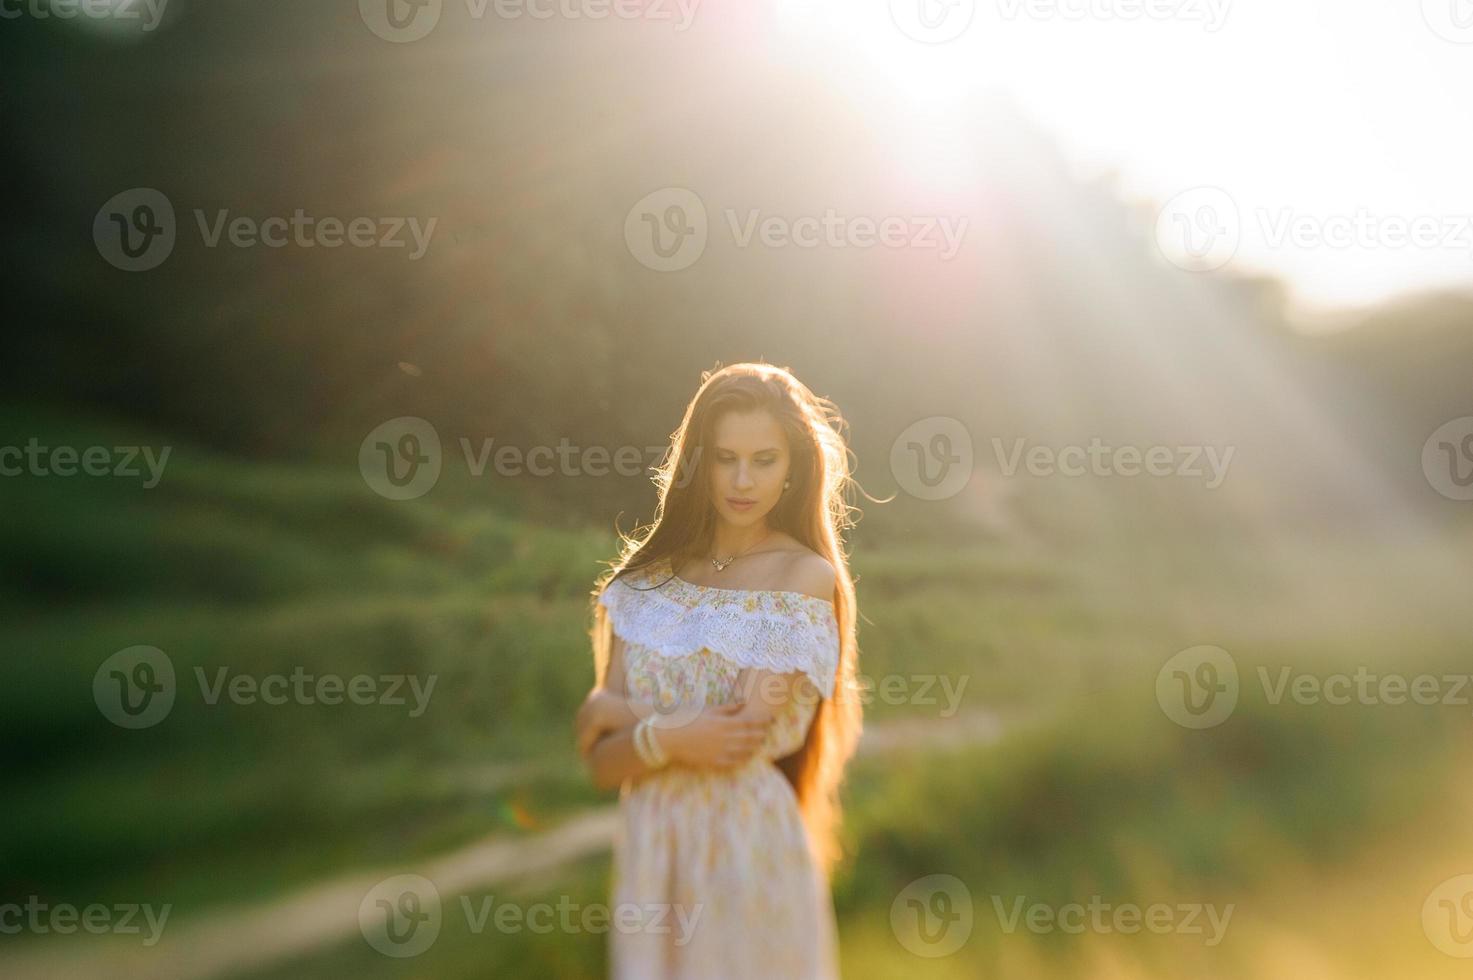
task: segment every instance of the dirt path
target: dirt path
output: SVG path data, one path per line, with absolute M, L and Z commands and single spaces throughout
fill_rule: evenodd
M 172 929 L 166 922 L 161 942 L 150 948 L 141 947 L 140 937 L 82 936 L 59 942 L 55 936 L 28 939 L 26 949 L 0 953 L 0 976 L 10 980 L 56 980 L 104 976 L 112 980 L 210 980 L 305 955 L 359 934 L 358 906 L 373 885 L 407 869 L 398 867 L 353 873 L 256 906 L 220 908 Z M 508 837 L 498 834 L 445 855 L 419 862 L 411 871 L 430 879 L 444 896 L 535 877 L 551 877 L 570 862 L 606 851 L 611 846 L 617 819 L 617 806 L 606 806 L 574 816 L 553 829 L 531 837 Z M 973 712 L 946 719 L 919 719 L 870 725 L 861 743 L 860 754 L 867 757 L 918 749 L 991 744 L 1024 719 L 1004 719 L 990 712 Z

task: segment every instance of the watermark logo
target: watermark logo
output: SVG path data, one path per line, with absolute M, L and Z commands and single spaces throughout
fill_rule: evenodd
M 364 897 L 358 911 L 359 929 L 370 947 L 387 956 L 401 958 L 417 956 L 430 948 L 438 937 L 442 923 L 441 898 L 435 885 L 428 879 L 415 874 L 402 874 L 379 881 Z
M 562 436 L 556 445 L 542 444 L 526 447 L 488 437 L 476 441 L 463 435 L 456 440 L 468 476 L 479 479 L 491 473 L 506 479 L 565 477 L 648 477 L 665 459 L 669 446 L 579 446 Z M 359 446 L 360 472 L 370 489 L 389 499 L 403 500 L 421 496 L 436 484 L 445 465 L 452 465 L 457 456 L 443 452 L 439 435 L 431 423 L 417 417 L 399 417 L 374 428 Z M 679 460 L 671 485 L 684 488 L 697 476 L 701 451 L 699 447 Z
M 671 23 L 675 32 L 685 32 L 693 22 L 700 0 L 464 0 L 465 16 L 475 23 L 493 15 L 500 20 L 520 20 L 547 21 L 555 19 L 571 21 L 636 20 Z M 359 0 L 360 18 L 373 34 L 392 43 L 406 43 L 419 40 L 430 34 L 440 23 L 443 10 L 442 0 Z
M 1361 664 L 1351 672 L 1317 674 L 1281 664 L 1274 668 L 1259 664 L 1254 671 L 1266 704 L 1276 707 L 1286 702 L 1301 706 L 1428 706 L 1467 707 L 1473 703 L 1473 674 L 1461 673 L 1430 674 L 1378 673 Z M 1203 645 L 1180 652 L 1169 660 L 1157 675 L 1156 690 L 1158 703 L 1170 719 L 1183 727 L 1199 729 L 1220 725 L 1233 711 L 1239 698 L 1240 682 L 1235 660 L 1221 648 Z
M 1452 43 L 1465 44 L 1473 44 L 1473 0 L 1421 0 L 1421 12 L 1424 20 L 1430 29 L 1440 37 Z
M 1160 22 L 1169 21 L 1201 23 L 1208 34 L 1218 32 L 1225 22 L 1232 0 L 997 0 L 1004 20 L 1016 20 L 1021 15 L 1033 20 L 1078 22 L 1088 20 L 1125 22 L 1147 20 Z
M 360 444 L 359 467 L 364 480 L 373 491 L 390 500 L 405 500 L 417 498 L 429 492 L 438 483 L 442 467 L 442 448 L 437 431 L 428 421 L 417 417 L 399 417 L 383 423 L 371 431 Z
M 834 697 L 837 702 L 851 696 L 867 707 L 877 699 L 885 705 L 940 708 L 937 717 L 948 720 L 958 713 L 961 699 L 970 680 L 970 675 L 928 674 L 887 674 L 876 677 L 860 673 L 855 675 L 851 690 L 846 690 L 849 684 L 839 688 Z
M 956 716 L 972 675 L 888 673 L 876 676 L 859 673 L 851 680 L 836 687 L 832 699 L 837 703 L 845 703 L 851 698 L 865 706 L 879 702 L 892 706 L 939 708 L 938 717 L 946 720 Z M 684 700 L 655 688 L 646 681 L 626 677 L 625 696 L 635 714 L 641 718 L 656 715 L 655 727 L 671 728 L 694 721 L 707 704 L 707 692 L 719 689 L 715 682 L 720 679 L 702 663 L 688 682 L 695 693 Z M 803 674 L 791 686 L 785 675 L 752 673 L 736 690 L 736 700 L 745 703 L 758 703 L 780 708 L 789 701 L 802 705 L 816 705 L 824 697 L 813 678 Z
M 212 249 L 225 246 L 241 249 L 286 247 L 335 249 L 347 246 L 358 248 L 406 249 L 408 261 L 418 261 L 428 252 L 439 218 L 354 216 L 349 218 L 311 215 L 302 207 L 290 214 L 258 218 L 221 209 L 211 215 L 197 207 L 192 213 L 203 247 Z M 138 272 L 155 269 L 171 255 L 178 237 L 174 207 L 167 197 L 153 188 L 135 188 L 114 196 L 98 211 L 93 224 L 94 243 L 105 260 L 123 271 Z
M 1473 957 L 1473 874 L 1462 874 L 1442 882 L 1429 893 L 1422 909 L 1422 924 L 1425 935 L 1439 951 L 1451 957 L 1462 958 Z
M 290 672 L 261 675 L 234 673 L 227 666 L 214 667 L 212 673 L 202 666 L 193 668 L 202 704 L 213 707 L 225 701 L 238 706 L 327 705 L 385 706 L 407 708 L 409 718 L 418 718 L 427 711 L 439 675 L 358 674 L 347 677 L 334 673 L 312 674 L 299 665 Z M 122 728 L 139 729 L 156 725 L 170 713 L 180 691 L 171 659 L 156 647 L 136 646 L 121 650 L 106 659 L 95 673 L 93 683 L 94 700 L 103 716 Z
M 1465 214 L 1381 214 L 1360 206 L 1352 212 L 1325 214 L 1303 213 L 1291 208 L 1282 207 L 1274 209 L 1260 208 L 1256 211 L 1260 235 L 1271 248 L 1280 249 L 1291 246 L 1301 249 L 1400 249 L 1409 247 L 1426 250 L 1441 248 L 1468 251 L 1473 248 L 1473 218 Z
M 1159 211 L 1154 234 L 1159 251 L 1170 263 L 1190 271 L 1202 272 L 1220 269 L 1235 257 L 1246 234 L 1252 233 L 1255 245 L 1272 250 L 1450 250 L 1473 253 L 1473 214 L 1377 212 L 1363 206 L 1341 212 L 1311 213 L 1289 206 L 1257 206 L 1244 216 L 1232 196 L 1218 187 L 1196 187 L 1175 196 Z
M 914 955 L 927 958 L 938 958 L 953 954 L 967 942 L 973 930 L 974 914 L 971 893 L 964 881 L 950 874 L 932 874 L 911 882 L 893 900 L 890 912 L 890 927 L 900 945 Z
M 998 468 L 1005 477 L 1013 477 L 1022 467 L 1030 476 L 1041 477 L 1063 476 L 1134 477 L 1144 474 L 1154 477 L 1204 478 L 1206 490 L 1214 490 L 1222 485 L 1237 447 L 1151 445 L 1143 449 L 1135 445 L 1108 446 L 1098 437 L 1092 438 L 1088 446 L 1070 445 L 1059 449 L 1039 444 L 1028 446 L 1023 438 L 1015 439 L 1009 449 L 1000 438 L 991 439 Z
M 140 645 L 120 650 L 104 660 L 94 675 L 93 686 L 94 700 L 100 712 L 112 723 L 126 729 L 144 729 L 162 722 L 172 710 L 177 693 L 174 668 L 171 659 L 161 650 L 152 646 Z
M 1111 903 L 1095 894 L 1088 903 L 1072 902 L 1056 906 L 1036 902 L 1025 906 L 1028 898 L 1019 894 L 1006 903 L 1003 896 L 991 895 L 991 902 L 1003 933 L 1014 934 L 1021 925 L 1034 934 L 1048 934 L 1056 931 L 1076 935 L 1091 932 L 1102 934 L 1135 934 L 1144 930 L 1159 935 L 1169 934 L 1203 936 L 1205 946 L 1214 947 L 1222 942 L 1236 905 L 1230 902 L 1220 909 L 1215 904 L 1194 902 L 1174 904 L 1159 902 L 1143 906 L 1133 902 Z
M 1259 666 L 1256 671 L 1268 704 L 1277 706 L 1287 697 L 1293 703 L 1303 706 L 1320 705 L 1400 706 L 1408 703 L 1424 706 L 1469 706 L 1469 693 L 1473 688 L 1473 675 L 1452 673 L 1437 675 L 1432 674 L 1374 673 L 1364 665 L 1357 666 L 1353 674 L 1344 672 L 1322 675 L 1301 672 L 1296 674 L 1292 667 L 1282 664 L 1273 674 L 1267 666 Z
M 1175 195 L 1160 209 L 1155 226 L 1155 239 L 1158 249 L 1167 261 L 1183 269 L 1200 272 L 1216 270 L 1227 264 L 1236 253 L 1241 239 L 1241 220 L 1236 202 L 1224 189 L 1211 186 L 1198 186 Z
M 970 26 L 975 16 L 976 8 L 975 0 L 890 0 L 889 8 L 892 21 L 901 32 L 913 40 L 928 44 L 941 44 L 961 36 Z
M 420 40 L 429 34 L 439 22 L 442 12 L 443 0 L 359 0 L 359 10 L 361 19 L 371 32 L 383 40 L 395 43 L 406 43 Z
M 612 907 L 602 903 L 579 904 L 564 894 L 555 902 L 522 903 L 497 899 L 495 895 L 473 896 L 459 895 L 457 905 L 469 933 L 480 936 L 490 927 L 503 934 L 531 933 L 535 935 L 621 932 L 669 936 L 674 946 L 683 947 L 691 941 L 705 906 L 701 902 L 693 905 L 621 902 Z M 363 898 L 358 913 L 360 932 L 371 947 L 386 956 L 403 959 L 421 955 L 435 943 L 449 912 L 444 908 L 439 891 L 432 881 L 417 874 L 402 874 L 379 881 Z
M 704 203 L 698 195 L 686 188 L 668 187 L 654 191 L 638 201 L 625 216 L 624 233 L 627 248 L 637 261 L 655 271 L 666 272 L 683 270 L 694 264 L 704 252 L 708 237 L 708 218 Z
M 204 667 L 195 666 L 194 671 L 203 702 L 213 707 L 223 699 L 240 706 L 324 705 L 335 706 L 346 702 L 361 706 L 373 705 L 408 708 L 408 718 L 420 718 L 427 709 L 438 679 L 436 673 L 426 676 L 398 674 L 357 674 L 350 677 L 332 673 L 310 674 L 301 666 L 295 667 L 290 675 L 279 673 L 258 676 L 245 673 L 232 673 L 228 666 L 215 667 L 212 680 Z
M 112 905 L 94 903 L 83 906 L 65 902 L 49 903 L 32 894 L 25 903 L 15 902 L 0 903 L 0 935 L 17 935 L 25 931 L 35 935 L 56 934 L 68 935 L 82 931 L 94 935 L 142 936 L 141 946 L 152 947 L 159 942 L 173 906 L 169 902 L 159 905 L 132 903 L 119 903 Z
M 714 692 L 720 689 L 722 679 L 714 668 L 703 658 L 694 664 L 685 680 L 679 688 L 664 685 L 644 674 L 626 671 L 624 696 L 631 711 L 641 721 L 649 719 L 652 728 L 658 732 L 682 728 L 695 722 L 706 711 Z M 681 689 L 689 693 L 682 694 Z
M 144 477 L 142 489 L 152 489 L 159 485 L 174 447 L 164 445 L 157 450 L 150 446 L 91 446 L 83 448 L 68 445 L 54 446 L 43 445 L 37 437 L 31 437 L 24 446 L 0 446 L 0 477 L 72 477 L 76 476 L 128 478 Z M 140 459 L 144 468 L 139 468 Z
M 1466 416 L 1444 423 L 1429 436 L 1422 449 L 1422 467 L 1428 482 L 1442 496 L 1459 501 L 1473 500 L 1473 416 Z
M 164 194 L 156 189 L 139 187 L 120 192 L 108 200 L 99 210 L 94 218 L 93 239 L 100 254 L 108 263 L 121 270 L 131 272 L 149 271 L 161 265 L 173 252 L 177 235 L 176 220 L 172 204 Z
M 1156 698 L 1163 712 L 1175 723 L 1189 729 L 1207 729 L 1222 724 L 1234 712 L 1239 694 L 1239 677 L 1235 659 L 1221 647 L 1202 645 L 1183 650 L 1167 660 L 1158 673 L 1156 681 Z
M 227 209 L 218 210 L 212 218 L 202 209 L 195 209 L 193 213 L 204 247 L 213 249 L 225 242 L 231 247 L 248 249 L 264 246 L 275 250 L 288 247 L 336 249 L 345 245 L 355 248 L 408 249 L 407 260 L 413 262 L 424 257 L 432 241 L 439 218 L 357 216 L 346 219 L 334 216 L 317 217 L 298 207 L 291 216 L 279 215 L 258 219 L 248 215 L 233 214 Z
M 736 248 L 869 249 L 877 247 L 937 251 L 940 261 L 950 261 L 958 254 L 970 223 L 967 216 L 842 214 L 830 207 L 821 214 L 785 215 L 764 212 L 761 208 L 724 208 L 720 227 L 724 227 Z M 639 263 L 657 271 L 670 272 L 689 268 L 703 255 L 711 228 L 704 200 L 685 188 L 664 188 L 643 197 L 626 215 L 624 229 L 626 247 Z
M 933 501 L 950 498 L 961 492 L 971 479 L 974 467 L 974 448 L 970 433 L 962 422 L 952 417 L 933 416 L 915 422 L 900 433 L 892 445 L 890 455 L 890 467 L 895 479 L 907 493 L 920 499 Z
M 169 0 L 4 0 L 0 5 L 0 20 L 13 20 L 27 15 L 38 20 L 53 18 L 64 20 L 82 19 L 79 23 L 130 30 L 135 22 L 142 33 L 151 33 L 162 22 Z
M 580 904 L 563 894 L 555 905 L 548 902 L 525 904 L 497 900 L 494 895 L 483 896 L 474 905 L 470 895 L 461 895 L 459 901 L 468 929 L 472 934 L 481 935 L 490 921 L 500 933 L 513 934 L 527 931 L 540 936 L 557 932 L 566 934 L 619 932 L 670 936 L 669 943 L 677 948 L 689 945 L 704 910 L 704 902 L 688 906 L 678 903 L 643 903 L 621 902 L 611 907 L 603 903 Z

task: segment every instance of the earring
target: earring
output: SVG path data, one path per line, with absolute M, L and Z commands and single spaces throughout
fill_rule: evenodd
M 784 490 L 790 488 L 791 484 L 791 480 L 785 480 L 783 487 Z

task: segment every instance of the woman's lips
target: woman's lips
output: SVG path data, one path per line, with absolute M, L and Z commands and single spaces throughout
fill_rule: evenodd
M 744 500 L 737 498 L 726 498 L 727 503 L 732 509 L 742 511 L 749 509 L 756 504 L 754 500 Z

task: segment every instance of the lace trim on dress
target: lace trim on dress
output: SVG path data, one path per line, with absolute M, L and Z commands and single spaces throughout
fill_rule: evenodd
M 669 563 L 667 559 L 654 568 L 655 575 L 646 570 L 611 581 L 598 599 L 608 610 L 616 633 L 623 639 L 671 657 L 685 656 L 708 648 L 740 666 L 788 673 L 802 670 L 825 698 L 832 698 L 839 652 L 839 631 L 832 602 L 813 596 L 793 591 L 729 589 L 696 585 L 674 577 L 658 588 L 649 587 L 669 577 Z

